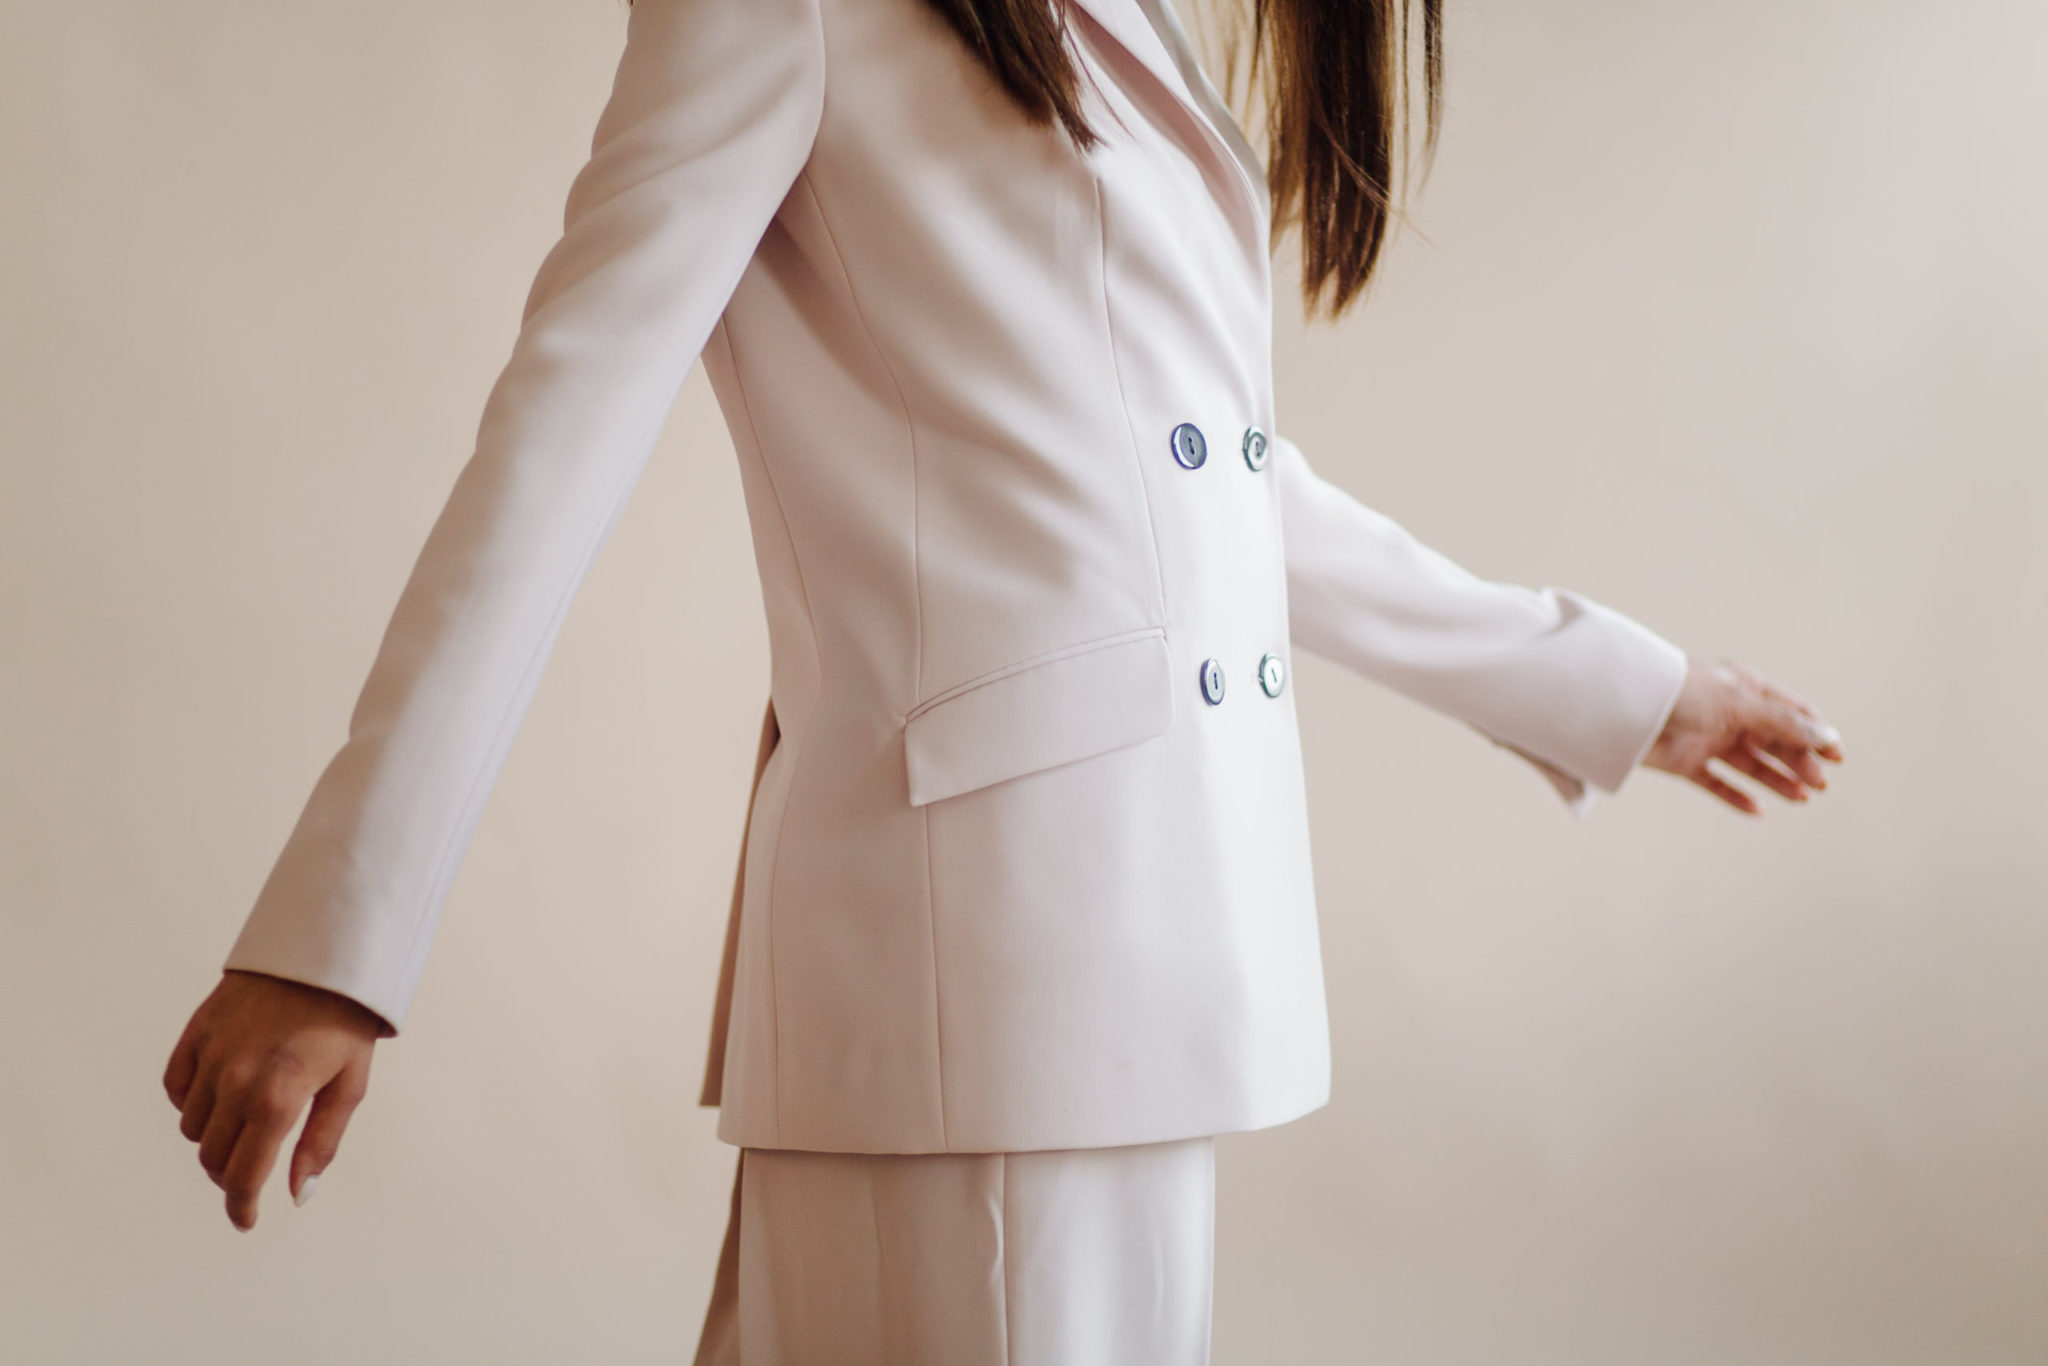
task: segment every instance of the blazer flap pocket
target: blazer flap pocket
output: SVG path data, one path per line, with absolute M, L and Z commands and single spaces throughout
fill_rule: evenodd
M 1163 734 L 1172 724 L 1174 704 L 1169 655 L 1162 628 L 1152 629 L 1065 651 L 967 684 L 918 707 L 905 720 L 904 739 L 910 804 L 922 805 L 1036 771 L 1098 755 Z

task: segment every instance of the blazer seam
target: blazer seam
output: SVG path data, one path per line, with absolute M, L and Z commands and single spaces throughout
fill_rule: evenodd
M 773 1147 L 781 1143 L 782 1091 L 785 1072 L 782 1062 L 783 1033 L 780 1023 L 780 995 L 775 947 L 775 897 L 779 883 L 780 848 L 808 748 L 804 742 L 813 723 L 818 702 L 815 698 L 804 716 L 800 734 L 791 726 L 783 734 L 796 745 L 771 847 L 768 851 L 769 875 L 763 898 L 763 913 L 768 917 L 764 937 L 769 953 L 770 1017 L 774 1027 Z M 818 699 L 824 695 L 824 661 L 811 600 L 796 541 L 755 421 L 740 360 L 731 345 L 729 322 L 722 316 L 716 326 L 728 353 L 736 397 L 769 494 L 790 549 L 790 556 L 802 599 L 818 677 Z
M 1015 1355 L 1014 1275 L 1011 1256 L 1012 1218 L 1010 1168 L 1016 1154 L 1004 1152 L 996 1155 L 995 1164 L 1001 1189 L 998 1204 L 999 1216 L 997 1224 L 1002 1281 L 1002 1293 L 999 1299 L 1003 1313 L 1002 1357 L 1000 1366 L 1013 1366 Z
M 1129 452 L 1140 495 L 1145 507 L 1162 628 L 1170 616 L 1157 522 L 1157 513 L 1142 462 L 1142 457 L 1130 407 L 1129 396 L 1117 352 L 1116 331 L 1109 289 L 1109 270 L 1107 212 L 1099 174 L 1091 177 L 1096 208 L 1105 342 L 1129 441 Z
M 921 560 L 920 478 L 916 424 L 899 376 L 877 335 L 864 308 L 807 161 L 797 177 L 812 203 L 862 331 L 894 390 L 902 416 L 911 462 L 911 566 L 913 593 L 913 697 L 921 690 L 924 649 L 924 605 Z M 819 27 L 821 46 L 829 46 L 824 37 L 826 0 L 819 0 Z M 830 92 L 821 90 L 820 128 L 823 123 L 823 105 Z
M 924 607 L 922 589 L 920 543 L 918 442 L 913 414 L 899 377 L 869 320 L 808 166 L 797 177 L 815 210 L 850 302 L 869 346 L 891 383 L 903 422 L 911 465 L 911 560 L 914 602 L 913 696 L 921 689 Z
M 925 616 L 920 556 L 919 477 L 918 444 L 914 418 L 900 379 L 867 316 L 808 165 L 797 179 L 810 199 L 864 337 L 889 380 L 901 414 L 910 457 L 911 513 L 911 568 L 913 592 L 913 697 L 921 691 Z M 933 1040 L 936 1062 L 936 1100 L 941 1149 L 948 1149 L 942 1015 L 935 896 L 931 866 L 930 816 L 927 808 L 922 825 L 925 861 L 925 901 L 932 972 Z
M 937 1088 L 937 1111 L 939 1122 L 940 1151 L 951 1151 L 946 1100 L 940 960 L 937 944 L 937 927 L 934 880 L 932 869 L 931 806 L 920 807 L 925 871 L 924 885 L 932 972 L 932 991 L 934 1026 L 933 1034 Z

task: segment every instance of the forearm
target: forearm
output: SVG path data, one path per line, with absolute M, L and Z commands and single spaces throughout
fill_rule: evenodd
M 1314 472 L 1297 445 L 1280 436 L 1273 452 L 1281 487 L 1292 637 L 1297 644 L 1459 720 L 1537 765 L 1576 812 L 1584 812 L 1592 788 L 1615 793 L 1653 744 L 1678 696 L 1688 662 L 1684 650 L 1633 619 L 1565 588 L 1535 588 L 1481 579 Z

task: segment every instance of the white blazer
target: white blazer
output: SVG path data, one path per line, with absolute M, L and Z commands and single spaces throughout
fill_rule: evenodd
M 983 1151 L 1137 1143 L 1274 1125 L 1322 1105 L 1329 1090 L 1328 1036 L 1290 664 L 1299 644 L 1457 719 L 1537 765 L 1575 812 L 1621 785 L 1659 733 L 1685 676 L 1685 651 L 1627 617 L 1567 590 L 1482 581 L 1316 475 L 1273 411 L 1268 208 L 1262 168 L 1160 0 L 1079 0 L 1072 21 L 1089 115 L 1107 141 L 1084 156 L 1056 128 L 1030 125 L 923 0 L 638 0 L 613 88 L 465 465 L 397 604 L 342 746 L 321 775 L 226 962 L 343 992 L 401 1027 L 444 899 L 577 587 L 624 505 L 684 377 L 701 354 L 737 447 L 772 646 L 772 708 L 748 831 L 714 1076 L 722 1139 L 750 1146 L 884 1152 Z

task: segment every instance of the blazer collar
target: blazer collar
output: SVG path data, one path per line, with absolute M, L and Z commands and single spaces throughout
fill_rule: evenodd
M 1270 212 L 1265 169 L 1227 105 L 1203 71 L 1170 0 L 1071 0 L 1072 7 L 1082 13 L 1148 75 L 1207 147 L 1227 179 L 1233 179 L 1239 187 L 1239 210 L 1249 216 L 1252 239 L 1266 250 Z

